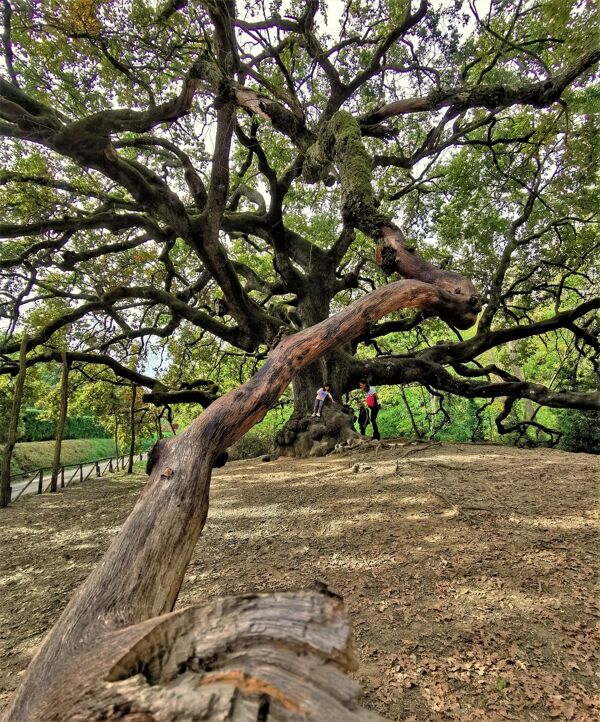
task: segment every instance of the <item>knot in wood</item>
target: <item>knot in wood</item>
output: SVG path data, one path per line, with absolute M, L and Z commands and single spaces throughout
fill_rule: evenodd
M 391 247 L 383 244 L 380 248 L 380 255 L 379 264 L 383 272 L 387 277 L 398 270 L 396 251 Z

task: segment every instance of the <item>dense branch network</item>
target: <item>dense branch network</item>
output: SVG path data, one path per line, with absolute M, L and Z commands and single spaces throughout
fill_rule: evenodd
M 0 311 L 5 321 L 0 374 L 14 373 L 21 323 L 35 311 L 38 320 L 29 341 L 29 366 L 56 360 L 65 341 L 73 363 L 105 367 L 118 377 L 145 387 L 147 400 L 157 404 L 184 402 L 211 403 L 216 395 L 196 386 L 194 376 L 180 372 L 176 383 L 149 374 L 140 349 L 151 356 L 176 339 L 189 360 L 201 340 L 211 339 L 213 360 L 236 349 L 262 360 L 282 332 L 296 332 L 320 322 L 335 309 L 396 273 L 457 295 L 458 304 L 434 304 L 419 314 L 369 326 L 352 346 L 331 353 L 339 393 L 367 374 L 377 383 L 418 383 L 463 396 L 526 398 L 545 405 L 597 409 L 597 395 L 549 390 L 523 380 L 473 380 L 473 368 L 490 366 L 484 355 L 505 343 L 565 329 L 576 338 L 578 353 L 597 368 L 598 338 L 596 280 L 585 273 L 598 247 L 588 243 L 576 262 L 570 254 L 542 254 L 538 249 L 568 234 L 584 236 L 594 214 L 560 207 L 551 200 L 557 149 L 547 138 L 561 136 L 560 122 L 570 123 L 563 97 L 583 82 L 600 57 L 597 47 L 553 62 L 552 38 L 522 41 L 518 12 L 500 33 L 501 18 L 478 25 L 491 49 L 452 68 L 423 41 L 441 18 L 424 0 L 397 18 L 383 17 L 364 26 L 347 15 L 337 42 L 318 27 L 322 17 L 319 2 L 309 2 L 301 16 L 245 17 L 231 0 L 196 4 L 168 3 L 148 19 L 144 49 L 134 69 L 129 50 L 135 31 L 102 14 L 82 28 L 68 16 L 25 16 L 16 7 L 6 14 L 3 39 L 6 77 L 0 78 L 0 134 L 6 141 L 0 184 L 8 210 L 0 227 Z M 431 193 L 446 171 L 435 172 L 463 148 L 479 154 L 503 189 L 510 188 L 497 263 L 480 290 L 464 275 L 431 262 L 401 228 L 399 203 Z M 105 73 L 129 107 L 116 108 L 98 93 L 74 92 L 56 67 L 43 72 L 34 53 L 26 63 L 28 22 L 36 33 L 55 26 L 55 50 L 71 41 Z M 422 344 L 410 352 L 366 359 L 360 350 L 390 332 L 409 331 L 426 338 L 427 318 L 436 315 L 457 330 L 472 327 L 483 307 L 476 335 L 466 342 Z M 544 122 L 522 130 L 514 117 L 522 109 L 544 109 Z M 537 296 L 541 314 L 521 303 L 526 294 Z M 18 163 L 21 148 L 35 159 L 26 167 Z M 319 214 L 334 219 L 325 229 L 314 222 Z M 515 263 L 529 251 L 539 259 L 534 263 Z M 36 92 L 42 71 L 49 93 Z M 137 369 L 129 361 L 133 347 L 138 349 Z M 463 251 L 457 265 L 471 266 Z M 153 83 L 158 68 L 167 81 Z M 171 365 L 183 367 L 181 354 Z

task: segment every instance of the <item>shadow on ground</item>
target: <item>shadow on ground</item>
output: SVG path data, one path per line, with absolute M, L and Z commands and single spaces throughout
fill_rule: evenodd
M 598 667 L 598 599 L 593 586 L 598 578 L 598 457 L 548 450 L 524 451 L 495 446 L 443 444 L 402 457 L 402 449 L 321 459 L 235 462 L 214 473 L 208 522 L 193 557 L 178 603 L 179 607 L 209 597 L 255 591 L 299 589 L 322 581 L 345 599 L 353 621 L 364 703 L 393 720 L 598 720 L 600 701 L 594 694 Z M 0 627 L 1 700 L 4 705 L 36 647 L 75 589 L 102 555 L 134 502 L 144 479 L 119 477 L 74 488 L 57 497 L 30 498 L 2 514 L 0 540 L 5 553 L 2 561 Z M 359 473 L 351 473 L 355 463 L 363 464 Z

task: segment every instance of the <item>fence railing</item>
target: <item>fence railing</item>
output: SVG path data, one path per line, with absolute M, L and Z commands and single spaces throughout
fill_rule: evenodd
M 100 477 L 107 472 L 111 473 L 120 468 L 124 470 L 130 454 L 116 456 L 103 458 L 78 464 L 63 465 L 59 466 L 57 483 L 60 488 L 66 488 L 77 479 L 82 483 L 95 473 L 95 477 Z M 49 491 L 52 480 L 47 478 L 47 473 L 51 472 L 51 468 L 40 468 L 26 474 L 21 474 L 11 477 L 11 484 L 9 495 L 11 502 L 17 501 L 31 485 L 37 482 L 37 495 Z M 20 489 L 14 498 L 12 498 L 12 482 L 22 481 L 26 484 Z M 134 455 L 134 459 L 144 460 L 145 452 L 141 452 Z M 71 477 L 67 476 L 72 469 Z M 85 467 L 90 467 L 84 472 Z

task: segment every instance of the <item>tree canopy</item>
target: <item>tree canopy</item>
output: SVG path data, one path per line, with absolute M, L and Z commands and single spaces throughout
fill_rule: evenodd
M 517 398 L 552 407 L 598 409 L 598 245 L 597 225 L 598 91 L 591 78 L 598 59 L 598 18 L 590 2 L 456 1 L 299 2 L 167 1 L 78 0 L 31 3 L 3 0 L 2 73 L 0 80 L 0 201 L 5 211 L 0 224 L 1 374 L 15 374 L 22 332 L 29 333 L 27 366 L 59 360 L 65 348 L 71 365 L 96 378 L 123 378 L 145 389 L 145 400 L 160 405 L 194 401 L 204 406 L 257 369 L 281 335 L 313 326 L 398 274 L 442 288 L 443 301 L 400 311 L 370 325 L 355 341 L 332 352 L 295 383 L 296 409 L 306 411 L 316 378 L 329 380 L 340 395 L 365 377 L 379 384 L 421 383 L 435 393 L 507 401 L 496 422 L 502 431 Z M 527 358 L 540 349 L 553 349 L 553 364 L 521 374 Z M 533 415 L 518 424 L 537 424 Z

